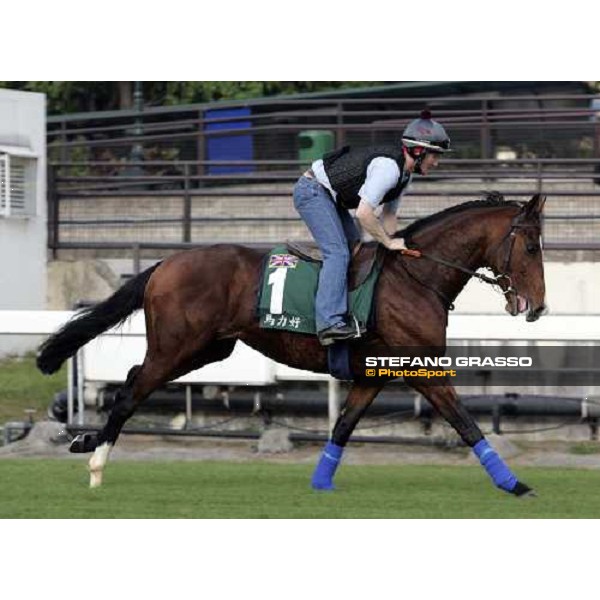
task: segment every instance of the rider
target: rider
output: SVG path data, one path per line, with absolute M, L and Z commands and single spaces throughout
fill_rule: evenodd
M 350 257 L 350 248 L 360 240 L 360 234 L 348 209 L 356 209 L 356 216 L 361 226 L 376 240 L 391 250 L 407 251 L 405 244 L 401 238 L 392 238 L 397 228 L 396 214 L 400 199 L 410 184 L 413 173 L 425 175 L 438 164 L 439 155 L 450 150 L 450 140 L 443 127 L 431 118 L 431 113 L 426 110 L 407 126 L 402 135 L 401 144 L 378 147 L 355 148 L 346 146 L 325 155 L 311 166 L 298 181 L 294 189 L 294 204 L 324 255 L 316 298 L 316 319 L 318 336 L 322 345 L 327 346 L 337 341 L 354 338 L 359 335 L 356 325 L 348 320 L 347 273 Z M 374 212 L 382 204 L 381 221 Z

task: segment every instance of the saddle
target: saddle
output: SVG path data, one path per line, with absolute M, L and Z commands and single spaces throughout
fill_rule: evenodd
M 385 247 L 376 242 L 359 243 L 353 246 L 351 259 L 348 271 L 348 289 L 351 291 L 359 287 L 367 278 L 375 266 L 381 267 L 385 256 Z M 322 253 L 316 243 L 312 242 L 305 242 L 287 241 L 286 244 L 288 252 L 304 260 L 318 263 L 323 261 Z

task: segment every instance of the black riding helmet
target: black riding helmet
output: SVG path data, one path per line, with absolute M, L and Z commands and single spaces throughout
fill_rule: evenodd
M 418 118 L 409 123 L 402 135 L 402 141 L 409 154 L 416 161 L 415 170 L 419 174 L 421 163 L 427 152 L 432 152 L 442 154 L 450 151 L 450 139 L 442 125 L 431 118 L 431 112 L 427 110 L 423 110 Z

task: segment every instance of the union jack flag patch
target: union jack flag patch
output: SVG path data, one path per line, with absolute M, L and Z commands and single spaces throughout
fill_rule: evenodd
M 287 268 L 296 268 L 297 264 L 299 260 L 299 257 L 293 255 L 285 254 L 276 254 L 270 256 L 269 264 L 269 268 L 278 268 L 282 267 Z

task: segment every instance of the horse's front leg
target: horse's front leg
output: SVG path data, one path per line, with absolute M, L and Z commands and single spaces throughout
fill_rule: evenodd
M 477 424 L 461 402 L 453 386 L 448 383 L 444 385 L 434 386 L 423 384 L 414 379 L 405 378 L 405 382 L 414 389 L 424 395 L 438 412 L 457 432 L 461 438 L 473 451 L 497 487 L 516 496 L 535 495 L 532 489 L 520 482 L 485 438 Z
M 312 488 L 318 490 L 334 490 L 333 478 L 341 460 L 344 448 L 357 424 L 364 413 L 382 388 L 383 384 L 376 386 L 366 386 L 355 383 L 351 388 L 344 406 L 334 427 L 332 435 L 322 453 L 312 478 Z

